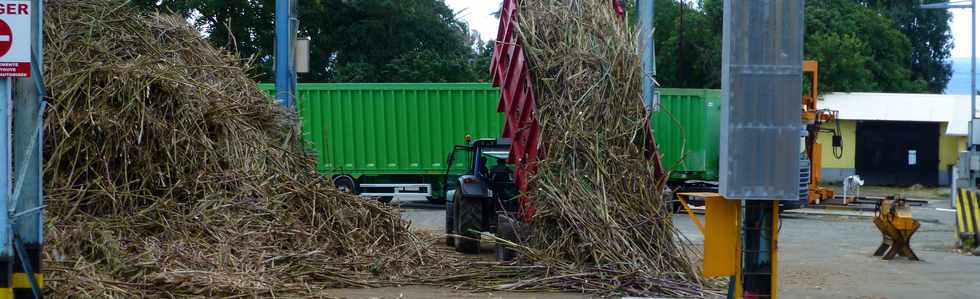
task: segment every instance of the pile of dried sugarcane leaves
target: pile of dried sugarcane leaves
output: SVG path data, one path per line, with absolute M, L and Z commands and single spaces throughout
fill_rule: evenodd
M 541 0 L 523 2 L 520 12 L 520 38 L 529 61 L 538 106 L 537 117 L 542 129 L 541 138 L 543 157 L 533 178 L 531 196 L 537 211 L 531 222 L 526 244 L 521 249 L 540 265 L 548 265 L 546 279 L 529 278 L 510 287 L 576 289 L 610 295 L 625 295 L 696 297 L 718 294 L 706 288 L 699 269 L 691 262 L 698 254 L 673 226 L 671 203 L 661 195 L 666 177 L 656 175 L 655 167 L 658 157 L 648 158 L 646 151 L 653 142 L 645 133 L 648 117 L 641 101 L 641 65 L 636 43 L 638 36 L 615 12 L 607 0 Z
M 394 280 L 435 259 L 426 242 L 411 232 L 395 211 L 378 203 L 339 193 L 313 170 L 314 161 L 298 140 L 296 116 L 273 103 L 247 74 L 248 66 L 235 56 L 213 47 L 181 17 L 137 12 L 124 1 L 100 0 L 50 0 L 45 2 L 45 77 L 50 94 L 45 124 L 46 234 L 46 283 L 55 296 L 102 297 L 264 295 L 317 296 L 323 288 L 373 285 L 373 281 Z
M 45 191 L 47 197 L 45 267 L 47 288 L 55 297 L 250 296 L 322 297 L 335 287 L 368 287 L 397 284 L 430 284 L 474 289 L 574 291 L 611 295 L 660 295 L 694 297 L 710 295 L 691 260 L 692 251 L 672 226 L 669 203 L 660 198 L 661 179 L 654 177 L 652 161 L 644 157 L 644 141 L 637 142 L 646 116 L 639 99 L 639 72 L 633 34 L 608 7 L 608 1 L 528 0 L 522 9 L 522 38 L 533 66 L 545 151 L 534 183 L 535 215 L 526 244 L 513 245 L 527 256 L 518 264 L 497 264 L 449 254 L 447 248 L 435 246 L 435 236 L 416 233 L 389 206 L 340 193 L 312 169 L 315 162 L 299 141 L 296 115 L 272 103 L 248 75 L 248 63 L 207 43 L 182 17 L 139 12 L 121 0 L 48 0 L 45 4 L 45 74 L 51 104 L 45 119 Z

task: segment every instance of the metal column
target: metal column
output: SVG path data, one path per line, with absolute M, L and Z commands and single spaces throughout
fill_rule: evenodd
M 276 0 L 275 23 L 276 38 L 275 47 L 275 71 L 276 99 L 282 106 L 291 107 L 294 103 L 294 97 L 296 86 L 296 76 L 294 56 L 294 45 L 298 28 L 298 20 L 295 16 L 296 4 L 296 0 Z
M 778 221 L 780 201 L 798 201 L 800 196 L 800 102 L 803 74 L 802 68 L 804 24 L 804 0 L 748 1 L 724 0 L 721 137 L 719 194 L 730 200 L 740 200 L 743 208 L 739 225 L 741 239 L 737 248 L 741 255 L 730 295 L 735 298 L 774 298 L 778 297 L 777 255 Z
M 648 113 L 659 110 L 659 96 L 657 91 L 656 74 L 656 67 L 655 36 L 654 0 L 637 0 L 637 5 L 640 27 L 640 40 L 643 78 L 642 83 L 644 105 Z
M 43 0 L 31 0 L 31 78 L 8 79 L 12 98 L 5 107 L 12 108 L 11 113 L 2 115 L 5 125 L 13 125 L 2 129 L 13 134 L 2 134 L 13 138 L 2 141 L 3 146 L 10 145 L 2 154 L 7 156 L 0 159 L 4 163 L 0 169 L 7 178 L 13 177 L 13 180 L 4 180 L 0 185 L 7 191 L 2 193 L 9 198 L 5 215 L 9 221 L 7 242 L 9 250 L 13 251 L 11 282 L 14 296 L 18 298 L 38 298 L 42 297 L 43 277 L 41 269 L 41 256 L 43 249 L 43 149 L 43 115 L 46 104 L 43 100 L 46 93 L 43 78 Z
M 15 257 L 13 251 L 12 234 L 8 210 L 11 204 L 11 179 L 12 175 L 11 150 L 11 133 L 13 103 L 12 99 L 13 79 L 3 77 L 0 81 L 0 98 L 3 102 L 0 106 L 0 298 L 12 298 L 13 293 L 12 284 L 12 271 Z

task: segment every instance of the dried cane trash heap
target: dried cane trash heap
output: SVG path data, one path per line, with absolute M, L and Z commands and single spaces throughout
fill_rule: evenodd
M 50 0 L 45 2 L 45 66 L 51 106 L 46 115 L 45 147 L 47 208 L 46 283 L 55 297 L 211 296 L 240 295 L 303 297 L 316 295 L 324 287 L 365 285 L 370 280 L 397 279 L 431 256 L 395 213 L 377 203 L 339 193 L 313 171 L 314 162 L 297 139 L 295 115 L 275 105 L 246 74 L 247 65 L 210 45 L 180 17 L 137 13 L 123 1 L 97 0 Z
M 529 60 L 538 106 L 537 116 L 542 128 L 541 146 L 544 157 L 532 182 L 534 189 L 531 193 L 537 212 L 532 221 L 528 245 L 533 256 L 571 276 L 544 282 L 614 294 L 688 296 L 704 296 L 698 269 L 691 265 L 691 252 L 673 226 L 670 202 L 662 197 L 663 178 L 656 178 L 654 161 L 645 158 L 643 141 L 647 117 L 641 99 L 641 64 L 636 45 L 637 35 L 619 18 L 606 0 L 541 0 L 523 2 L 520 12 L 520 35 Z M 583 273 L 574 275 L 574 268 Z

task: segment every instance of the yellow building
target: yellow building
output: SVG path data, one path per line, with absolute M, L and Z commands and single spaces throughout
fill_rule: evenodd
M 905 186 L 919 184 L 927 186 L 949 185 L 952 166 L 957 163 L 958 152 L 965 149 L 971 97 L 965 95 L 903 94 L 870 93 L 833 93 L 824 96 L 818 103 L 818 108 L 839 111 L 839 122 L 825 123 L 821 129 L 838 131 L 843 141 L 843 147 L 835 149 L 832 145 L 832 133 L 821 133 L 818 141 L 822 146 L 822 180 L 827 183 L 839 182 L 848 176 L 858 174 L 868 185 L 888 185 Z

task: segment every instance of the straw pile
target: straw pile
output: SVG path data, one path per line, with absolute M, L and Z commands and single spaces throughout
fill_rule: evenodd
M 180 17 L 137 13 L 121 0 L 48 0 L 46 4 L 45 46 L 46 80 L 49 85 L 51 107 L 46 116 L 45 142 L 47 213 L 45 270 L 53 297 L 229 296 L 236 295 L 305 297 L 322 295 L 320 290 L 327 287 L 371 285 L 373 281 L 396 279 L 433 260 L 433 255 L 392 209 L 339 193 L 313 171 L 313 161 L 297 142 L 296 116 L 272 103 L 246 74 L 247 65 L 210 45 Z
M 374 286 L 401 283 L 455 285 L 470 288 L 504 290 L 567 290 L 606 294 L 702 296 L 706 293 L 671 225 L 668 205 L 659 195 L 663 182 L 653 177 L 653 162 L 643 158 L 645 114 L 639 100 L 639 73 L 632 33 L 619 22 L 605 0 L 528 0 L 522 10 L 522 35 L 533 66 L 544 133 L 545 158 L 535 179 L 535 204 L 538 210 L 527 245 L 517 245 L 532 264 L 503 265 L 449 256 L 445 248 L 432 248 L 432 240 L 410 232 L 395 210 L 339 193 L 313 171 L 313 161 L 298 142 L 295 115 L 272 104 L 247 75 L 248 65 L 210 45 L 180 17 L 137 13 L 120 0 L 47 0 L 46 5 L 45 64 L 51 106 L 46 117 L 45 143 L 47 210 L 46 281 L 54 297 L 325 296 L 324 288 Z
M 705 296 L 697 267 L 691 265 L 689 249 L 672 225 L 670 202 L 661 197 L 665 177 L 655 175 L 655 159 L 646 159 L 645 150 L 649 142 L 645 135 L 647 115 L 641 101 L 641 63 L 636 51 L 636 34 L 619 18 L 606 0 L 541 0 L 524 2 L 521 9 L 521 37 L 529 60 L 535 85 L 544 157 L 534 178 L 532 195 L 537 212 L 532 221 L 528 245 L 532 258 L 552 267 L 554 279 L 539 281 L 569 289 L 579 289 L 611 294 L 687 296 Z

